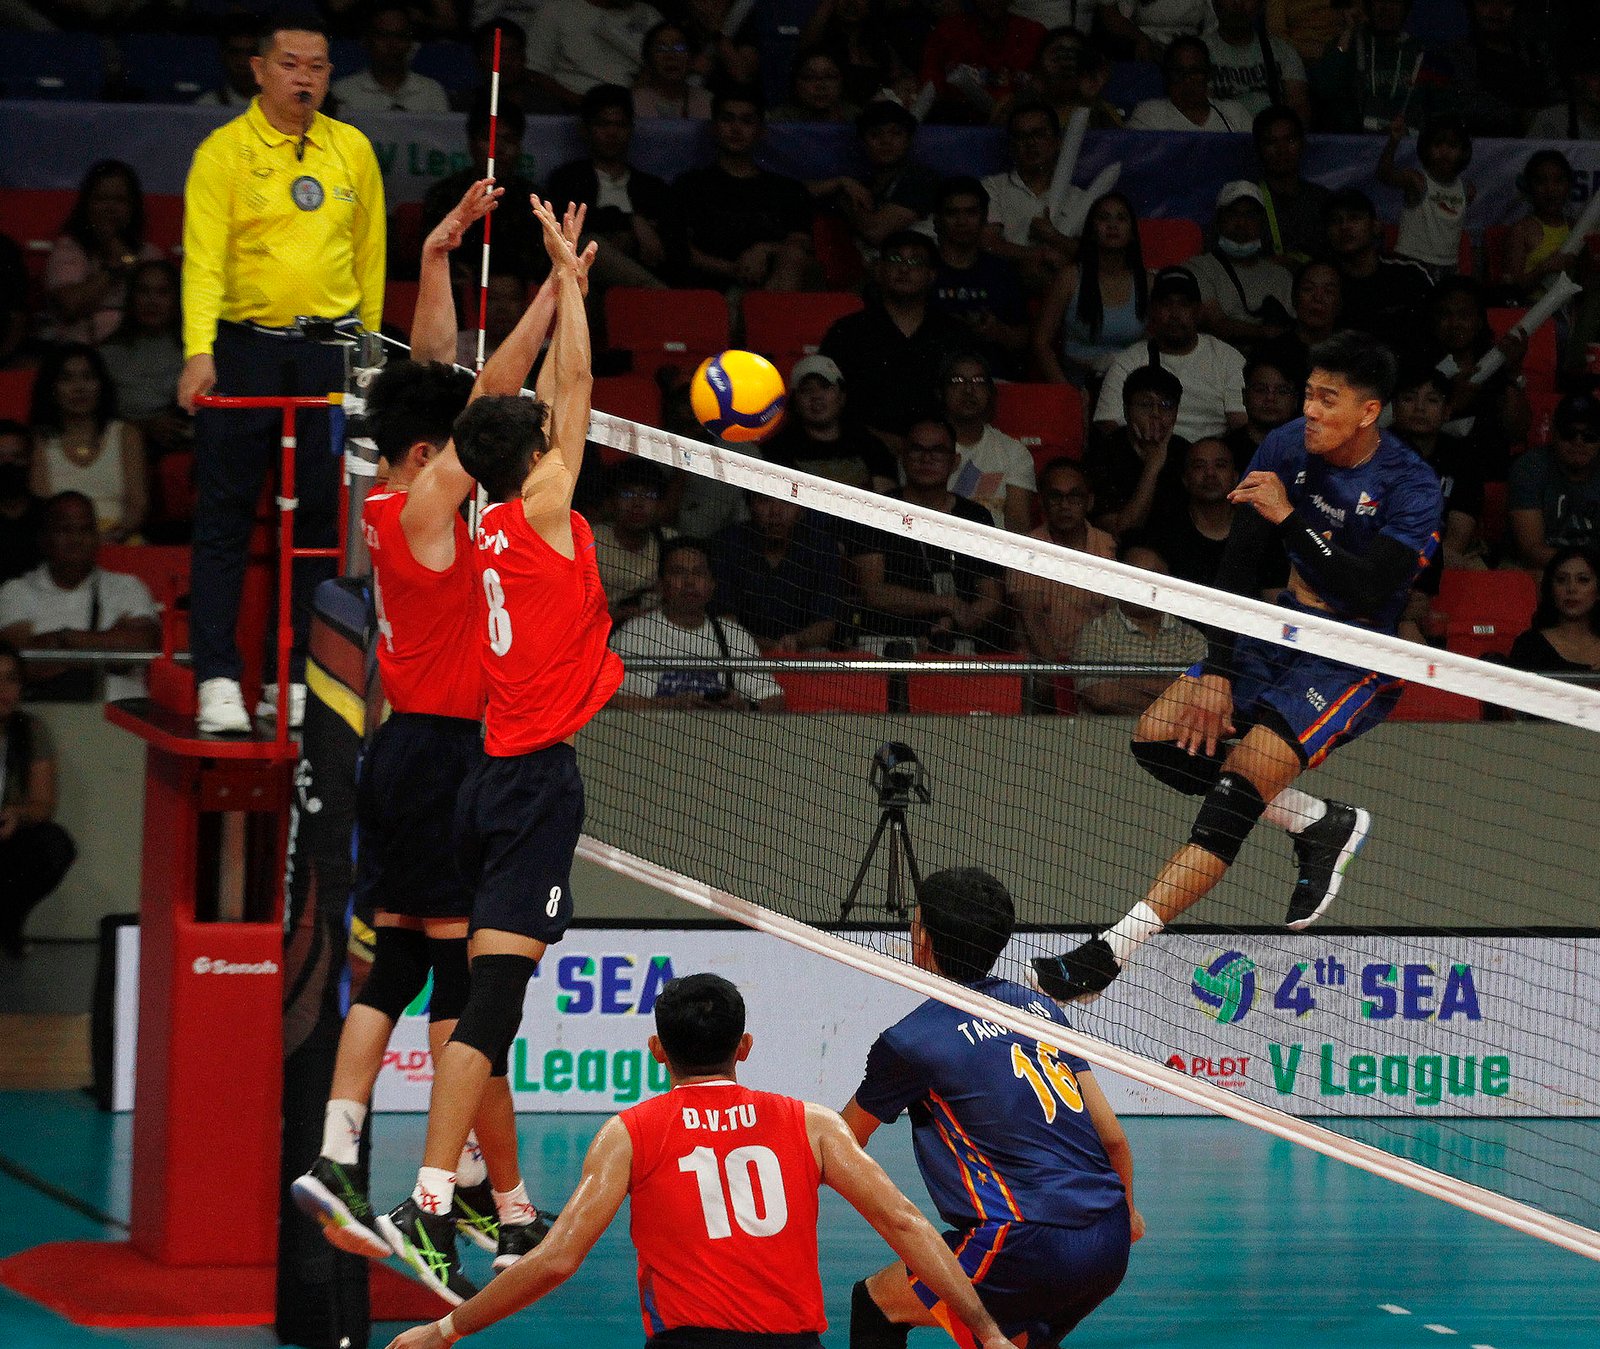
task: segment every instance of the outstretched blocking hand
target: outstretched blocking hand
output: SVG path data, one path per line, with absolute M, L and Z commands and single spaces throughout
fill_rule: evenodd
M 531 207 L 543 230 L 545 246 L 554 270 L 570 269 L 576 274 L 581 292 L 587 294 L 587 275 L 597 250 L 596 244 L 592 242 L 580 252 L 579 245 L 587 209 L 585 205 L 569 203 L 563 216 L 558 221 L 553 204 L 543 200 L 535 194 L 530 199 Z
M 461 199 L 437 224 L 424 242 L 424 252 L 451 252 L 459 246 L 467 230 L 496 207 L 504 192 L 503 188 L 495 186 L 491 178 L 482 178 L 471 184 Z

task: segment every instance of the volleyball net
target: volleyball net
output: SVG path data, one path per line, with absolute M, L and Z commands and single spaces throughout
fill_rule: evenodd
M 1583 1121 L 1600 1114 L 1600 1073 L 1593 1064 L 1600 999 L 1600 937 L 1594 906 L 1594 731 L 1600 727 L 1600 693 L 1213 590 L 912 505 L 596 412 L 593 441 L 736 490 L 793 503 L 846 553 L 906 540 L 981 564 L 1013 593 L 1017 576 L 1090 594 L 1113 617 L 1124 604 L 1175 624 L 1207 624 L 1408 681 L 1430 698 L 1504 710 L 1503 720 L 1450 722 L 1393 720 L 1337 751 L 1298 785 L 1372 814 L 1371 838 L 1326 917 L 1308 931 L 1287 932 L 1283 918 L 1296 873 L 1289 837 L 1261 823 L 1222 882 L 1173 928 L 1142 945 L 1097 1003 L 1068 1007 L 1073 1032 L 912 966 L 906 932 L 916 877 L 947 866 L 981 865 L 1008 885 L 1020 923 L 994 972 L 1029 984 L 1031 958 L 1067 950 L 1127 912 L 1188 835 L 1198 803 L 1150 779 L 1129 755 L 1130 719 L 1073 711 L 1073 696 L 1108 678 L 1166 676 L 1145 667 L 1049 667 L 1010 659 L 1003 643 L 984 658 L 889 660 L 848 651 L 769 666 L 755 659 L 698 660 L 733 691 L 764 695 L 772 677 L 789 699 L 784 715 L 646 709 L 602 714 L 579 739 L 589 802 L 584 856 L 630 878 L 1075 1053 L 1116 1075 L 1124 1110 L 1223 1114 L 1592 1257 L 1600 1258 L 1600 1134 Z M 665 655 L 629 663 L 645 688 L 696 663 Z M 795 987 L 795 1016 L 830 1015 Z

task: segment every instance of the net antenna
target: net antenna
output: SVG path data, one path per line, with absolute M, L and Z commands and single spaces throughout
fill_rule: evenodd
M 878 824 L 850 888 L 839 910 L 839 922 L 846 922 L 855 905 L 875 855 L 884 838 L 888 837 L 886 912 L 895 919 L 909 914 L 901 875 L 910 875 L 910 899 L 914 902 L 920 893 L 921 879 L 908 828 L 906 810 L 915 802 L 931 804 L 923 763 L 907 743 L 892 740 L 881 745 L 873 757 L 868 780 L 876 791 L 880 812 Z
M 480 285 L 474 374 L 480 376 L 486 360 L 486 332 L 491 250 L 491 234 L 493 211 L 488 211 L 482 218 L 483 233 L 480 269 Z M 497 26 L 494 30 L 490 87 L 488 148 L 485 175 L 489 182 L 489 191 L 493 190 L 496 171 L 496 148 L 500 86 L 502 29 Z M 475 536 L 479 519 L 488 505 L 487 493 L 480 484 L 473 494 L 467 523 L 470 532 Z

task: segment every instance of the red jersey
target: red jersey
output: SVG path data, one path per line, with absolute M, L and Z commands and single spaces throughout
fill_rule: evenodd
M 485 606 L 475 572 L 470 538 L 464 520 L 454 521 L 456 560 L 447 571 L 435 572 L 414 559 L 399 518 L 407 498 L 406 492 L 386 492 L 368 497 L 363 508 L 363 533 L 372 556 L 376 610 L 380 635 L 377 650 L 379 670 L 386 697 L 394 710 L 478 720 L 483 712 L 484 684 L 482 654 Z
M 775 1334 L 821 1333 L 827 1326 L 819 1273 L 817 1229 L 820 1171 L 805 1127 L 805 1104 L 796 1098 L 751 1090 L 729 1080 L 678 1087 L 621 1113 L 632 1140 L 631 1237 L 639 1256 L 638 1280 L 646 1335 L 681 1326 Z
M 612 625 L 599 575 L 593 532 L 579 513 L 570 514 L 575 556 L 568 560 L 553 548 L 529 525 L 519 500 L 490 506 L 480 518 L 477 540 L 477 565 L 487 609 L 487 642 L 483 657 L 488 679 L 485 750 L 489 755 L 505 757 L 534 752 L 564 740 L 586 724 L 617 690 L 623 678 L 622 660 L 606 646 Z

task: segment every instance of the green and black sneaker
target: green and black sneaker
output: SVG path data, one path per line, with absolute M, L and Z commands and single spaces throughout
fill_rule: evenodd
M 326 1239 L 340 1250 L 372 1259 L 386 1259 L 392 1251 L 373 1226 L 374 1216 L 367 1194 L 367 1179 L 364 1167 L 336 1163 L 325 1157 L 319 1157 L 311 1169 L 291 1183 L 291 1194 L 298 1208 L 319 1223 Z
M 455 1245 L 456 1224 L 451 1214 L 429 1215 L 409 1197 L 390 1213 L 379 1217 L 376 1224 L 391 1250 L 410 1266 L 424 1284 L 453 1306 L 459 1305 L 478 1291 L 465 1276 Z
M 498 1248 L 493 1267 L 497 1274 L 509 1268 L 539 1244 L 549 1233 L 552 1223 L 552 1216 L 536 1213 L 532 1221 L 521 1224 L 504 1224 L 500 1227 Z
M 496 1253 L 499 1246 L 500 1226 L 491 1183 L 486 1179 L 475 1186 L 456 1186 L 451 1216 L 459 1233 L 490 1254 Z

